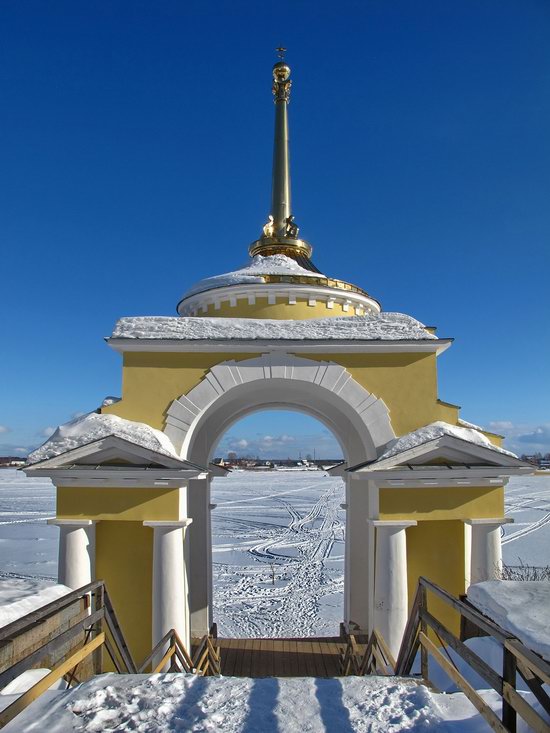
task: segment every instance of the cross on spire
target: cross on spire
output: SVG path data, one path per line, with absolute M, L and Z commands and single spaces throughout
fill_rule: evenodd
M 284 55 L 287 49 L 281 46 L 276 48 L 278 58 L 282 61 L 284 60 Z

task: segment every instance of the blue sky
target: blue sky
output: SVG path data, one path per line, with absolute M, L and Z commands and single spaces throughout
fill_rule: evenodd
M 550 4 L 544 0 L 321 2 L 118 2 L 100 3 L 7 1 L 0 4 L 0 96 L 3 104 L 0 157 L 0 240 L 2 244 L 2 355 L 0 361 L 0 454 L 40 444 L 47 429 L 96 407 L 107 394 L 120 394 L 120 360 L 103 342 L 120 315 L 173 315 L 181 293 L 198 279 L 241 266 L 269 211 L 273 113 L 269 80 L 275 45 L 287 45 L 294 83 L 290 110 L 294 209 L 302 234 L 315 246 L 314 261 L 323 272 L 357 283 L 381 301 L 384 309 L 407 312 L 457 340 L 440 359 L 440 398 L 462 405 L 464 418 L 506 433 L 517 451 L 550 450 L 549 335 L 550 135 Z M 291 434 L 284 426 L 275 432 L 271 416 L 233 427 L 230 439 L 257 441 Z M 304 418 L 292 421 L 294 444 L 311 444 L 312 423 Z

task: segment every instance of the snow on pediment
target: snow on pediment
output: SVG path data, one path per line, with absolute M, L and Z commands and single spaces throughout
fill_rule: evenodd
M 469 466 L 520 467 L 525 465 L 516 455 L 491 443 L 487 437 L 477 429 L 458 426 L 438 421 L 391 441 L 381 455 L 370 463 L 352 467 L 349 471 L 364 470 L 387 470 L 404 466 L 431 467 L 435 469 L 447 466 Z
M 51 437 L 40 447 L 29 455 L 27 466 L 39 464 L 44 468 L 44 463 L 60 465 L 69 461 L 73 464 L 92 461 L 96 463 L 120 463 L 128 465 L 150 465 L 156 463 L 161 466 L 172 466 L 181 465 L 182 461 L 178 457 L 170 440 L 164 433 L 144 423 L 127 420 L 114 415 L 91 413 L 58 427 Z
M 67 451 L 24 467 L 25 472 L 40 471 L 47 469 L 67 469 L 102 468 L 114 470 L 135 469 L 173 469 L 192 468 L 198 471 L 203 470 L 186 461 L 150 450 L 124 439 L 111 435 L 71 449 Z

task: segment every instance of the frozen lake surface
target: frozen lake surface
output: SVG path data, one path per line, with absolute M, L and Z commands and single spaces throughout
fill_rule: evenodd
M 345 513 L 339 506 L 344 500 L 344 483 L 321 472 L 234 472 L 227 477 L 213 480 L 212 502 L 218 505 L 212 513 L 215 618 L 221 635 L 277 636 L 319 634 L 336 635 L 343 612 L 343 569 Z M 13 469 L 1 469 L 0 474 L 0 576 L 56 578 L 58 529 L 45 523 L 55 513 L 54 487 L 47 479 L 29 479 Z M 504 529 L 503 552 L 506 564 L 550 565 L 550 476 L 511 478 L 506 491 L 506 512 L 515 522 Z

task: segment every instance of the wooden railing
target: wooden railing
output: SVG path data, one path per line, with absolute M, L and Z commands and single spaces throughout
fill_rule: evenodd
M 206 635 L 201 639 L 192 657 L 190 656 L 176 631 L 172 629 L 158 643 L 139 668 L 140 673 L 148 671 L 152 673 L 165 672 L 183 672 L 197 674 L 203 676 L 219 675 L 221 673 L 220 652 L 212 636 Z
M 430 683 L 430 657 L 441 667 L 468 698 L 493 729 L 502 733 L 515 733 L 518 713 L 536 733 L 549 733 L 550 726 L 526 699 L 517 692 L 517 673 L 523 679 L 545 712 L 550 715 L 550 698 L 542 685 L 550 685 L 550 665 L 511 634 L 502 629 L 470 605 L 456 598 L 440 587 L 424 578 L 420 578 L 419 583 L 395 667 L 395 674 L 402 676 L 410 674 L 419 648 L 421 656 L 421 677 Z M 490 636 L 501 646 L 503 653 L 502 674 L 499 674 L 440 622 L 428 609 L 428 593 L 452 608 L 478 630 L 483 635 Z M 500 719 L 458 670 L 447 651 L 448 646 L 455 652 L 502 698 L 502 713 Z M 436 644 L 429 635 L 429 630 L 438 643 Z
M 105 648 L 118 672 L 136 673 L 137 669 L 121 632 L 117 618 L 103 581 L 98 580 L 62 597 L 0 629 L 0 647 L 13 644 L 20 638 L 44 625 L 56 615 L 78 604 L 89 610 L 65 630 L 55 629 L 35 643 L 32 650 L 0 673 L 0 690 L 23 673 L 39 666 L 54 655 L 59 659 L 49 673 L 20 696 L 0 713 L 0 727 L 4 726 L 41 694 L 61 678 L 65 678 L 68 685 L 80 682 L 79 667 L 93 654 L 89 676 L 101 671 L 102 665 L 101 648 Z
M 340 671 L 343 676 L 352 675 L 368 675 L 372 674 L 385 675 L 394 675 L 396 663 L 385 641 L 378 631 L 374 630 L 366 644 L 360 644 L 354 634 L 348 634 L 346 647 L 341 651 L 340 660 Z
M 98 580 L 70 593 L 0 629 L 0 648 L 13 644 L 33 631 L 33 646 L 29 651 L 19 655 L 15 662 L 0 672 L 0 690 L 27 670 L 43 666 L 50 667 L 52 657 L 56 662 L 47 674 L 0 713 L 0 727 L 3 727 L 45 691 L 63 677 L 69 687 L 103 671 L 102 649 L 106 650 L 118 674 L 135 674 L 146 670 L 154 673 L 162 671 L 185 672 L 201 675 L 220 675 L 220 652 L 213 637 L 209 634 L 201 639 L 192 658 L 188 653 L 175 630 L 169 631 L 148 656 L 138 670 L 126 643 L 104 582 Z M 74 606 L 78 606 L 78 613 L 73 616 L 68 629 L 51 621 Z M 88 667 L 81 668 L 85 661 Z

